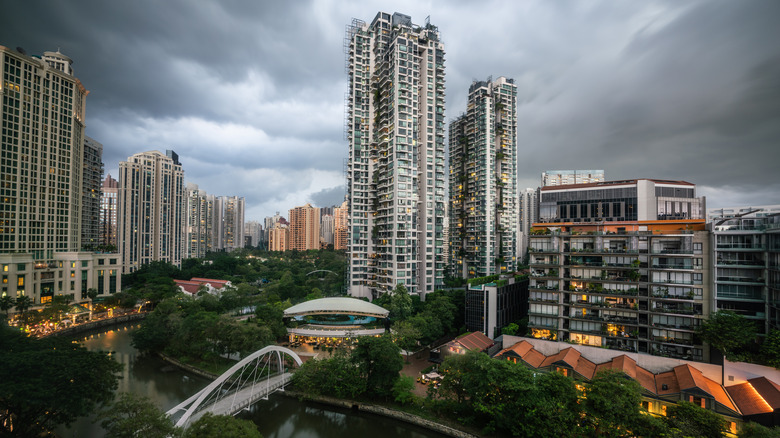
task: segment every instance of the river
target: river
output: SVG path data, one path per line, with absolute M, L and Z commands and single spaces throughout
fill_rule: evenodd
M 304 402 L 279 394 L 272 394 L 268 400 L 258 402 L 248 411 L 242 412 L 239 417 L 253 421 L 265 438 L 342 438 L 346 436 L 370 436 L 374 438 L 392 438 L 402 436 L 410 438 L 443 438 L 441 434 L 385 417 L 309 402 Z M 77 340 L 89 350 L 109 351 L 124 368 L 117 391 L 139 394 L 150 398 L 165 412 L 207 385 L 209 380 L 184 372 L 154 356 L 142 355 L 130 345 L 132 331 L 139 326 L 136 322 L 99 333 L 86 334 Z M 99 425 L 95 423 L 94 416 L 80 419 L 68 428 L 62 428 L 56 432 L 61 436 L 77 438 L 90 437 L 101 438 L 106 434 Z

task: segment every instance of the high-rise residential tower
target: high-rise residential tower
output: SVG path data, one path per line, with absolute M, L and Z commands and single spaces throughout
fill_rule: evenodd
M 289 210 L 289 218 L 290 226 L 289 230 L 290 236 L 290 242 L 289 249 L 293 249 L 301 251 L 310 250 L 316 250 L 320 249 L 320 209 L 312 206 L 309 204 Z
M 168 150 L 166 155 L 158 151 L 150 151 L 133 155 L 125 162 L 119 162 L 119 240 L 120 252 L 123 258 L 125 272 L 133 272 L 141 266 L 154 261 L 165 261 L 180 267 L 184 251 L 183 247 L 184 203 L 183 170 L 176 153 Z
M 215 249 L 219 250 L 230 251 L 244 247 L 244 222 L 245 198 L 234 196 L 221 196 L 217 198 L 214 231 L 217 243 Z
M 348 230 L 348 205 L 346 200 L 339 207 L 334 208 L 334 250 L 343 250 L 347 249 Z
M 187 182 L 185 192 L 185 200 L 186 222 L 184 230 L 185 242 L 183 245 L 184 254 L 183 258 L 202 258 L 206 256 L 207 252 L 214 250 L 213 243 L 214 210 L 215 206 L 215 196 L 209 194 L 204 190 L 199 189 L 197 185 Z
M 13 50 L 0 45 L 0 120 L 3 126 L 0 141 L 0 254 L 0 296 L 29 296 L 35 304 L 49 302 L 54 295 L 69 295 L 77 302 L 86 298 L 86 289 L 95 288 L 101 293 L 118 291 L 121 286 L 118 256 L 81 252 L 85 177 L 90 179 L 90 190 L 94 189 L 92 178 L 94 156 L 91 150 L 85 167 L 85 105 L 88 92 L 73 72 L 71 59 L 59 52 L 44 52 L 42 56 L 28 56 L 23 49 Z
M 95 249 L 100 243 L 100 211 L 101 187 L 103 168 L 102 155 L 103 145 L 88 136 L 84 136 L 83 161 L 82 196 L 82 218 L 81 247 L 87 249 Z
M 118 247 L 117 232 L 118 223 L 117 220 L 117 205 L 118 181 L 112 178 L 110 174 L 102 181 L 100 208 L 100 245 L 104 247 L 113 247 L 115 251 Z
M 352 296 L 373 298 L 403 284 L 410 293 L 423 297 L 443 281 L 443 226 L 445 199 L 444 47 L 437 28 L 428 21 L 422 26 L 414 25 L 408 15 L 379 12 L 370 24 L 354 19 L 347 29 L 345 44 L 347 56 L 348 87 L 346 133 L 349 143 L 347 178 L 348 186 L 349 223 L 348 227 L 349 289 Z
M 517 127 L 516 104 L 517 88 L 512 79 L 500 77 L 494 81 L 475 81 L 470 87 L 466 113 L 454 120 L 450 126 L 450 180 L 451 214 L 450 251 L 455 273 L 466 279 L 514 271 L 517 264 L 518 239 L 517 178 Z
M 539 201 L 540 189 L 526 188 L 520 192 L 518 209 L 520 244 L 520 251 L 518 256 L 521 260 L 526 256 L 527 252 L 530 231 L 532 224 L 538 221 Z

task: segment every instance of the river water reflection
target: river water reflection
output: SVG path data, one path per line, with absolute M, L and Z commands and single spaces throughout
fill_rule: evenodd
M 412 438 L 439 438 L 443 435 L 402 422 L 375 415 L 302 401 L 274 393 L 268 400 L 258 402 L 248 411 L 241 412 L 238 417 L 254 421 L 265 438 L 339 438 L 368 436 L 375 438 L 407 437 Z M 117 391 L 139 394 L 151 398 L 162 410 L 167 411 L 208 384 L 208 380 L 182 371 L 153 356 L 141 355 L 130 344 L 132 331 L 139 326 L 135 323 L 99 333 L 87 334 L 77 339 L 89 350 L 109 351 L 124 368 Z M 99 425 L 94 423 L 94 417 L 80 419 L 67 429 L 63 428 L 57 431 L 61 437 L 102 437 L 106 434 Z

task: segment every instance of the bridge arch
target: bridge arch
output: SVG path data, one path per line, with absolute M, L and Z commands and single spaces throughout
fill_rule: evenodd
M 221 388 L 235 373 L 266 355 L 275 353 L 278 360 L 279 370 L 283 370 L 283 355 L 291 356 L 297 366 L 302 366 L 302 359 L 293 351 L 287 348 L 273 345 L 263 348 L 249 355 L 237 363 L 200 391 L 182 402 L 178 405 L 166 413 L 169 417 L 182 410 L 186 410 L 182 416 L 176 423 L 176 427 L 182 427 L 186 425 L 192 416 L 205 400 L 215 391 L 219 391 Z

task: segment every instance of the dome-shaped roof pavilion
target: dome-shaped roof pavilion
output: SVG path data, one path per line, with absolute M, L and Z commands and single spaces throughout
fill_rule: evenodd
M 331 297 L 312 300 L 301 303 L 284 310 L 284 316 L 287 317 L 318 314 L 329 314 L 334 313 L 356 315 L 377 317 L 378 318 L 385 318 L 390 314 L 388 310 L 374 304 L 359 299 L 346 297 Z

